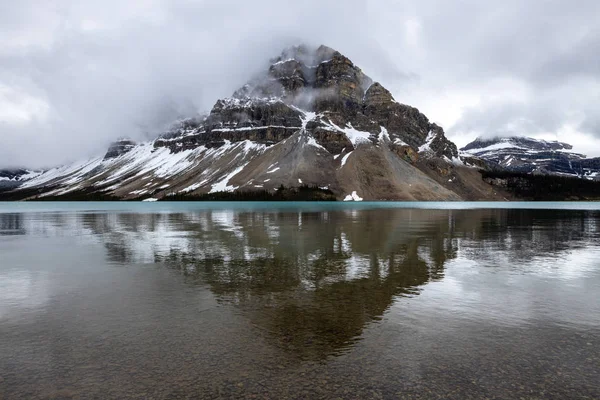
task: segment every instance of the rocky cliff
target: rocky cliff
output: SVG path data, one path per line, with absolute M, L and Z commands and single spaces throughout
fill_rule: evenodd
M 127 153 L 133 149 L 136 145 L 136 143 L 130 139 L 122 138 L 111 144 L 106 154 L 105 155 L 104 160 L 108 160 L 119 157 Z
M 359 137 L 376 145 L 382 131 L 393 144 L 410 146 L 415 150 L 421 148 L 435 156 L 455 159 L 459 155 L 456 146 L 446 138 L 442 128 L 432 123 L 415 108 L 397 102 L 381 84 L 375 83 L 347 58 L 338 52 L 323 46 L 313 51 L 304 46 L 285 50 L 281 57 L 275 59 L 265 75 L 256 77 L 234 93 L 232 98 L 219 100 L 203 123 L 189 129 L 179 136 L 156 141 L 155 146 L 167 146 L 173 151 L 180 151 L 204 145 L 213 147 L 223 145 L 226 141 L 235 142 L 246 140 L 271 145 L 286 139 L 302 128 L 319 144 L 335 155 L 356 148 L 352 137 Z M 307 114 L 312 115 L 306 127 L 301 124 Z

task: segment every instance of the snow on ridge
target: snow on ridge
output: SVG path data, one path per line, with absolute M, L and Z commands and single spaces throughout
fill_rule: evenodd
M 351 142 L 355 148 L 356 148 L 359 143 L 363 143 L 370 142 L 371 133 L 363 131 L 360 131 L 354 128 L 350 122 L 346 128 L 342 128 L 335 124 L 330 120 L 327 122 L 322 122 L 332 130 L 335 130 L 344 133 Z
M 350 126 L 347 128 L 343 129 L 343 131 L 351 142 L 355 148 L 360 142 L 370 142 L 369 138 L 370 138 L 371 134 L 368 132 L 360 131 L 355 129 L 352 125 L 353 124 L 347 124 Z
M 292 127 L 282 126 L 271 125 L 267 126 L 248 127 L 236 128 L 216 128 L 211 130 L 214 132 L 231 132 L 244 131 L 261 130 L 273 128 L 280 129 L 299 130 L 303 128 L 301 127 Z
M 242 150 L 245 156 L 249 153 L 253 150 L 254 150 L 258 152 L 262 152 L 266 150 L 267 146 L 264 144 L 257 143 L 247 139 L 248 140 L 241 141 L 243 142 L 237 142 L 242 144 L 237 146 L 243 149 Z
M 194 165 L 194 157 L 191 157 L 196 154 L 198 149 L 188 150 L 176 153 L 171 153 L 170 149 L 166 148 L 161 148 L 156 150 L 152 153 L 152 157 L 143 164 L 145 168 L 141 169 L 138 175 L 152 172 L 154 176 L 161 178 L 169 177 L 185 171 Z
M 114 190 L 122 184 L 136 177 L 150 173 L 156 177 L 164 178 L 180 173 L 193 166 L 195 155 L 204 150 L 203 147 L 172 154 L 168 148 L 161 148 L 155 149 L 152 143 L 144 143 L 135 146 L 131 151 L 113 159 L 105 160 L 101 157 L 53 169 L 28 182 L 28 187 L 35 186 L 43 186 L 53 182 L 68 186 L 78 183 L 85 179 L 92 179 L 103 176 L 102 180 L 94 183 L 96 187 L 116 182 L 113 186 L 107 189 Z M 124 181 L 126 175 L 135 174 Z M 96 172 L 92 175 L 88 175 L 92 172 Z
M 479 142 L 487 143 L 494 142 L 488 146 L 473 148 L 464 151 L 473 154 L 489 152 L 499 150 L 504 150 L 508 149 L 521 150 L 533 154 L 540 152 L 555 152 L 570 153 L 577 156 L 583 156 L 573 150 L 569 144 L 555 140 L 547 140 L 528 137 L 513 136 L 511 137 L 503 137 L 487 140 L 479 138 L 471 144 L 473 145 Z M 537 144 L 542 147 L 538 149 L 529 147 L 529 144 Z M 561 148 L 549 148 L 552 146 L 558 146 Z
M 391 142 L 396 145 L 403 146 L 408 146 L 408 144 L 399 138 L 396 138 L 392 141 L 389 134 L 388 130 L 383 126 L 381 126 L 381 131 L 378 137 L 379 142 Z
M 233 143 L 227 140 L 225 145 L 218 149 L 212 149 L 201 155 L 204 160 L 208 158 L 215 158 L 219 157 L 228 150 L 241 150 L 241 152 L 237 154 L 236 158 L 243 157 L 241 158 L 246 158 L 251 151 L 256 151 L 260 153 L 268 147 L 266 145 L 253 142 L 249 140 L 245 140 L 243 141 Z M 199 177 L 210 175 L 209 177 L 199 182 L 193 184 L 180 191 L 180 193 L 188 193 L 201 187 L 211 180 L 214 175 L 215 174 L 206 169 Z M 229 191 L 227 186 L 229 178 L 226 182 L 220 181 L 212 185 L 214 190 L 216 184 L 219 188 L 217 191 L 221 191 L 221 189 Z M 244 167 L 249 163 L 247 162 L 242 168 Z
M 307 138 L 307 142 L 306 143 L 311 146 L 315 147 L 319 149 L 323 149 L 323 150 L 327 151 L 322 145 L 318 144 L 318 143 L 314 137 L 311 136 Z
M 212 190 L 208 193 L 223 192 L 230 192 L 236 190 L 238 187 L 228 185 L 229 181 L 236 175 L 242 171 L 248 164 L 247 162 L 241 166 L 237 168 L 218 182 L 212 185 Z
M 303 117 L 301 117 L 302 123 L 301 131 L 301 135 L 305 137 L 305 143 L 310 146 L 327 151 L 324 147 L 319 144 L 313 136 L 309 135 L 307 131 L 307 127 L 308 123 L 316 119 L 319 115 L 313 112 L 304 111 L 296 107 L 292 107 L 295 109 L 303 113 Z
M 349 157 L 353 152 L 354 151 L 351 151 L 345 155 L 344 156 L 341 161 L 341 166 L 340 168 L 344 167 Z
M 17 179 L 17 181 L 24 182 L 24 181 L 28 181 L 37 177 L 44 173 L 46 171 L 37 171 L 27 170 L 27 173 L 25 174 L 20 175 Z
M 465 166 L 464 162 L 459 158 L 461 157 L 452 157 L 452 159 L 448 158 L 445 154 L 443 157 L 443 158 L 445 161 L 456 166 Z
M 65 188 L 61 188 L 48 192 L 41 194 L 40 193 L 40 197 L 45 197 L 55 195 L 63 195 L 74 191 L 82 188 L 82 186 L 81 185 L 78 185 L 74 186 Z
M 287 63 L 291 61 L 297 61 L 293 58 L 287 58 L 289 59 L 279 61 L 271 65 L 274 66 L 279 65 Z
M 239 98 L 229 97 L 218 100 L 220 101 L 224 108 L 252 107 L 251 106 L 256 103 L 265 103 L 272 104 L 280 102 L 283 102 L 281 98 L 272 96 L 263 98 L 255 97 L 250 98 L 250 97 Z
M 381 126 L 381 131 L 378 137 L 379 141 L 382 142 L 386 141 L 391 141 L 388 131 L 384 126 Z
M 53 181 L 63 179 L 70 177 L 73 179 L 81 176 L 99 166 L 102 164 L 103 156 L 91 159 L 85 160 L 53 168 L 25 182 L 22 186 L 22 188 L 27 188 L 47 184 Z
M 430 130 L 427 136 L 423 145 L 419 147 L 418 151 L 419 153 L 426 152 L 431 152 L 432 150 L 430 146 L 434 139 L 435 139 L 436 135 L 432 130 Z
M 202 181 L 191 185 L 187 187 L 180 191 L 180 193 L 188 193 L 193 191 L 201 187 L 210 180 L 208 179 L 206 179 Z
M 518 146 L 512 142 L 503 140 L 503 141 L 488 146 L 484 148 L 477 148 L 465 150 L 466 153 L 473 154 L 478 154 L 492 151 L 508 149 L 514 149 L 527 150 L 526 148 Z
M 304 115 L 301 119 L 302 123 L 302 127 L 300 128 L 305 131 L 307 126 L 309 122 L 313 121 L 317 116 L 316 112 L 312 112 L 304 111 L 296 107 L 292 107 L 298 111 L 302 112 Z
M 205 146 L 199 146 L 195 148 L 177 152 L 173 152 L 167 147 L 154 147 L 155 141 L 146 142 L 135 145 L 130 151 L 112 159 L 106 159 L 98 157 L 60 166 L 41 172 L 32 172 L 26 176 L 29 180 L 23 182 L 22 188 L 60 186 L 60 194 L 77 189 L 87 185 L 107 191 L 118 189 L 125 185 L 131 184 L 135 179 L 168 178 L 185 173 L 198 165 L 209 157 L 214 158 L 220 157 L 227 153 L 234 152 L 239 154 L 234 154 L 240 161 L 261 153 L 267 149 L 266 145 L 247 140 L 238 142 L 225 141 L 223 146 L 209 149 Z M 299 127 L 291 128 L 286 129 L 300 129 Z

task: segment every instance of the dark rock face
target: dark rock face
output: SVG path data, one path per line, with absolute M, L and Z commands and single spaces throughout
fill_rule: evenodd
M 248 100 L 237 100 L 220 100 L 216 103 L 207 119 L 206 118 L 204 129 L 208 132 L 221 129 L 236 129 L 273 126 L 280 127 L 294 127 L 299 129 L 301 125 L 300 113 L 281 101 Z
M 250 99 L 226 99 L 217 101 L 210 114 L 201 125 L 178 137 L 163 137 L 154 142 L 154 147 L 168 147 L 175 152 L 192 149 L 199 146 L 218 147 L 229 141 L 234 142 L 249 140 L 262 144 L 271 145 L 279 142 L 289 137 L 302 128 L 301 112 L 278 100 Z
M 339 154 L 343 151 L 351 151 L 354 147 L 346 133 L 347 129 L 370 133 L 370 140 L 376 144 L 378 135 L 385 129 L 392 144 L 411 147 L 415 154 L 424 151 L 426 156 L 454 158 L 459 156 L 456 146 L 445 137 L 443 129 L 432 123 L 415 108 L 396 102 L 390 92 L 379 83 L 375 83 L 346 57 L 334 50 L 325 46 L 313 49 L 303 45 L 284 50 L 280 57 L 271 60 L 272 64 L 265 75 L 256 77 L 234 93 L 233 98 L 219 100 L 202 124 L 179 135 L 165 136 L 155 142 L 156 147 L 168 147 L 173 151 L 189 150 L 202 145 L 212 147 L 219 146 L 228 141 L 250 140 L 269 145 L 274 144 L 289 137 L 302 129 L 305 112 L 315 112 L 315 116 L 305 127 L 309 135 L 332 154 Z
M 30 173 L 32 171 L 30 171 L 23 169 L 1 169 L 0 172 L 0 180 L 9 180 L 18 181 L 22 176 Z
M 333 154 L 340 154 L 345 151 L 346 153 L 352 151 L 354 148 L 352 142 L 342 133 L 324 129 L 318 127 L 312 131 L 312 135 L 315 139 L 318 144 L 322 146 L 328 151 Z
M 279 82 L 283 88 L 288 93 L 295 93 L 307 85 L 306 76 L 306 72 L 303 65 L 299 62 L 295 60 L 289 60 L 285 61 L 282 61 L 277 64 L 272 65 L 269 69 L 269 75 Z
M 574 153 L 570 151 L 573 147 L 569 144 L 555 141 L 546 141 L 523 137 L 512 137 L 508 138 L 478 139 L 466 146 L 461 150 L 486 162 L 489 166 L 517 172 L 540 174 L 550 174 L 565 175 L 593 179 L 600 179 L 600 158 L 587 159 L 585 155 Z
M 370 86 L 372 81 L 357 67 L 347 58 L 336 51 L 331 60 L 321 62 L 317 67 L 316 72 L 316 78 L 314 86 L 321 93 L 316 99 L 314 105 L 314 110 L 318 112 L 338 112 L 347 113 L 351 115 L 361 111 L 365 90 Z
M 460 156 L 460 160 L 467 166 L 473 167 L 482 170 L 488 170 L 495 167 L 479 157 L 466 155 L 461 154 Z
M 444 132 L 442 128 L 435 124 L 431 124 L 430 127 L 432 138 L 429 144 L 430 147 L 436 155 L 441 155 L 446 157 L 450 159 L 454 158 L 458 156 L 458 150 L 456 145 L 445 137 Z
M 591 158 L 589 159 L 585 159 L 577 160 L 571 163 L 572 169 L 581 177 L 593 180 L 600 180 L 600 158 Z
M 365 94 L 364 98 L 364 102 L 365 114 L 372 114 L 377 111 L 381 108 L 388 108 L 394 101 L 392 94 L 379 83 L 375 81 L 368 89 Z
M 127 153 L 133 149 L 136 145 L 136 143 L 128 139 L 121 139 L 111 144 L 104 158 L 106 160 L 119 157 L 120 156 Z
M 419 157 L 418 153 L 411 147 L 407 145 L 401 145 L 403 146 L 396 145 L 392 145 L 391 150 L 401 158 L 410 163 L 414 164 L 418 161 Z

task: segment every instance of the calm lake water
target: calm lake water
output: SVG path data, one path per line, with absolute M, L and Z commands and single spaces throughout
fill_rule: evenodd
M 0 203 L 0 399 L 112 399 L 247 398 L 300 399 L 319 398 L 378 399 L 411 398 L 600 399 L 600 203 L 395 203 L 331 204 L 265 203 L 225 204 L 203 203 L 150 204 L 130 203 Z

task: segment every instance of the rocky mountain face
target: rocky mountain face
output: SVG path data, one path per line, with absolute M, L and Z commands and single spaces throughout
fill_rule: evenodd
M 320 145 L 335 155 L 354 149 L 353 138 L 359 137 L 376 145 L 379 136 L 383 131 L 393 144 L 410 146 L 414 149 L 424 146 L 437 157 L 458 158 L 457 146 L 445 138 L 443 130 L 429 120 L 415 108 L 396 102 L 389 91 L 379 84 L 375 83 L 347 58 L 338 52 L 323 46 L 312 53 L 308 48 L 301 46 L 286 51 L 270 65 L 267 75 L 257 77 L 234 93 L 232 98 L 217 101 L 209 116 L 198 126 L 190 126 L 179 137 L 155 141 L 157 147 L 165 146 L 176 152 L 202 145 L 211 147 L 223 145 L 226 141 L 235 142 L 247 140 L 268 145 L 279 143 L 303 128 Z
M 111 144 L 106 154 L 105 155 L 104 160 L 108 160 L 112 159 L 117 158 L 127 153 L 133 149 L 137 145 L 134 141 L 124 138 L 122 138 Z
M 124 199 L 159 199 L 172 195 L 197 195 L 227 191 L 276 191 L 281 184 L 287 187 L 306 185 L 330 189 L 341 200 L 429 200 L 504 199 L 502 195 L 483 182 L 477 171 L 464 165 L 454 144 L 446 138 L 443 129 L 413 107 L 397 102 L 389 91 L 373 80 L 341 53 L 324 46 L 314 49 L 304 45 L 288 49 L 271 61 L 263 74 L 257 75 L 228 98 L 218 100 L 207 116 L 180 121 L 153 142 L 137 144 L 125 139 L 114 143 L 103 157 L 52 169 L 22 184 L 18 189 L 27 197 L 66 195 L 76 192 L 100 193 Z
M 573 152 L 571 145 L 555 141 L 547 141 L 524 137 L 500 137 L 491 139 L 483 139 L 479 138 L 461 149 L 461 155 L 478 157 L 493 166 L 503 168 L 511 171 L 540 174 L 549 174 L 578 177 L 593 180 L 600 180 L 600 158 L 588 158 L 584 155 Z

